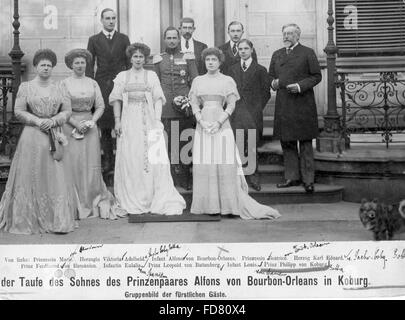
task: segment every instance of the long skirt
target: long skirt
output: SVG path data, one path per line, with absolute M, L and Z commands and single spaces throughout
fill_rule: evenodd
M 97 125 L 89 129 L 85 134 L 83 139 L 76 139 L 72 137 L 72 133 L 73 127 L 69 124 L 64 124 L 64 132 L 68 139 L 68 146 L 66 147 L 65 154 L 66 163 L 65 167 L 67 175 L 71 175 L 73 179 L 74 189 L 74 194 L 78 211 L 78 219 L 82 219 L 94 217 L 99 217 L 105 219 L 117 219 L 112 209 L 114 202 L 114 197 L 108 190 L 103 180 L 101 168 L 101 163 L 100 140 Z M 82 112 L 76 113 L 74 112 L 72 116 L 76 121 L 91 120 L 91 113 Z
M 36 127 L 25 126 L 21 135 L 11 166 L 5 190 L 0 203 L 0 230 L 18 234 L 32 234 L 49 232 L 58 233 L 66 233 L 74 230 L 75 223 L 74 219 L 75 209 L 74 202 L 72 198 L 72 183 L 69 176 L 65 175 L 65 159 L 58 161 L 54 160 L 50 152 L 49 136 Z
M 208 214 L 237 215 L 244 219 L 271 219 L 278 218 L 280 215 L 277 210 L 265 205 L 261 205 L 248 194 L 248 186 L 245 179 L 242 168 L 239 154 L 231 127 L 228 119 L 223 125 L 220 131 L 214 135 L 207 132 L 198 124 L 195 132 L 193 150 L 193 197 L 191 209 L 191 213 L 198 214 Z

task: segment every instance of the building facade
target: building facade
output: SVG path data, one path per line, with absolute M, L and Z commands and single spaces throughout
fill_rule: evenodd
M 101 27 L 99 20 L 102 9 L 109 7 L 117 10 L 119 17 L 118 29 L 127 34 L 132 42 L 139 41 L 148 44 L 154 54 L 162 51 L 162 31 L 169 25 L 179 26 L 179 19 L 184 16 L 194 17 L 196 24 L 195 38 L 212 46 L 217 46 L 227 41 L 226 25 L 233 20 L 241 21 L 245 26 L 245 36 L 253 41 L 258 55 L 259 63 L 268 68 L 273 51 L 282 46 L 281 29 L 282 25 L 289 22 L 295 22 L 302 27 L 302 43 L 314 48 L 321 62 L 325 60 L 324 48 L 327 42 L 327 1 L 311 0 L 201 0 L 91 0 L 87 1 L 69 0 L 20 0 L 20 45 L 24 54 L 23 61 L 28 66 L 22 80 L 33 78 L 31 62 L 34 52 L 40 48 L 51 48 L 57 53 L 59 62 L 54 71 L 55 78 L 61 79 L 70 74 L 63 61 L 64 53 L 73 48 L 86 48 L 88 37 L 98 32 Z M 13 0 L 1 0 L 0 55 L 6 57 L 12 46 L 13 34 L 12 22 Z M 316 89 L 318 106 L 320 115 L 324 114 L 326 99 L 325 80 Z
M 162 34 L 168 26 L 178 27 L 180 19 L 186 16 L 194 18 L 196 25 L 195 38 L 212 46 L 219 46 L 228 40 L 226 28 L 230 21 L 238 20 L 245 25 L 245 37 L 253 41 L 258 57 L 259 63 L 268 69 L 273 52 L 282 46 L 281 28 L 286 23 L 297 23 L 302 29 L 301 42 L 314 49 L 321 64 L 323 80 L 315 89 L 320 126 L 323 130 L 318 140 L 316 162 L 318 179 L 328 184 L 338 184 L 345 187 L 344 199 L 357 202 L 363 194 L 387 197 L 394 195 L 393 199 L 400 199 L 405 191 L 403 183 L 405 158 L 400 148 L 405 142 L 405 0 L 170 0 L 0 0 L 0 71 L 7 69 L 10 77 L 11 61 L 9 54 L 13 44 L 13 22 L 16 2 L 19 4 L 20 46 L 23 53 L 23 81 L 34 78 L 32 59 L 35 50 L 42 48 L 51 48 L 58 54 L 58 63 L 54 71 L 54 79 L 61 80 L 71 73 L 64 63 L 64 54 L 74 48 L 85 48 L 89 37 L 101 31 L 100 14 L 106 6 L 118 12 L 118 30 L 128 35 L 131 42 L 143 42 L 150 46 L 153 54 L 161 52 L 163 47 Z M 265 126 L 272 128 L 275 94 L 265 110 Z M 7 122 L 7 110 L 11 111 L 11 100 L 2 99 L 3 124 Z M 356 148 L 353 143 L 360 135 L 360 142 L 374 143 Z M 340 51 L 336 56 L 335 42 Z

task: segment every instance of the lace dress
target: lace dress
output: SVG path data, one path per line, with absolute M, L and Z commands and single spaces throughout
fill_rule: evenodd
M 113 212 L 112 207 L 114 203 L 114 199 L 112 195 L 108 190 L 102 178 L 101 165 L 101 161 L 100 142 L 97 125 L 88 129 L 84 135 L 83 139 L 77 139 L 72 136 L 72 132 L 74 128 L 70 122 L 73 121 L 78 122 L 92 120 L 95 122 L 100 118 L 104 111 L 104 101 L 98 84 L 92 79 L 87 77 L 80 79 L 69 77 L 62 82 L 71 101 L 72 111 L 72 115 L 68 123 L 64 125 L 64 133 L 68 138 L 69 142 L 65 152 L 66 174 L 73 176 L 75 198 L 78 209 L 78 218 L 83 219 L 93 217 L 99 217 L 105 219 L 115 219 L 116 217 Z M 95 109 L 94 115 L 92 112 L 93 105 Z
M 15 107 L 15 113 L 18 119 L 25 124 L 10 168 L 9 175 L 5 190 L 0 203 L 0 229 L 17 234 L 31 234 L 48 232 L 61 233 L 66 233 L 74 230 L 75 223 L 74 218 L 75 208 L 72 196 L 72 183 L 69 176 L 65 175 L 64 167 L 65 159 L 55 161 L 50 152 L 50 143 L 48 134 L 41 131 L 37 125 L 40 118 L 53 118 L 60 127 L 67 121 L 71 113 L 70 101 L 61 87 L 53 83 L 47 88 L 40 87 L 35 80 L 27 82 L 21 84 L 17 96 Z
M 142 76 L 138 80 L 133 69 L 119 73 L 114 81 L 114 88 L 109 98 L 110 104 L 118 100 L 123 102 L 121 118 L 122 134 L 117 140 L 117 149 L 115 165 L 114 192 L 119 208 L 130 214 L 138 214 L 149 213 L 165 215 L 181 215 L 186 206 L 185 201 L 174 186 L 170 171 L 170 165 L 163 133 L 163 124 L 155 119 L 154 103 L 160 98 L 164 105 L 165 99 L 158 77 L 155 72 L 145 70 Z
M 204 130 L 198 122 L 194 138 L 193 151 L 193 195 L 191 213 L 198 214 L 219 214 L 226 215 L 230 214 L 237 215 L 244 219 L 260 219 L 264 218 L 271 219 L 278 218 L 280 215 L 277 210 L 265 205 L 261 205 L 248 195 L 248 187 L 243 172 L 239 154 L 228 118 L 217 133 L 211 134 Z M 236 84 L 232 78 L 220 73 L 213 75 L 205 74 L 194 79 L 189 95 L 194 114 L 201 111 L 202 120 L 213 122 L 221 118 L 224 113 L 223 107 L 226 102 L 237 101 L 239 97 Z M 230 115 L 233 111 L 230 102 L 226 110 Z

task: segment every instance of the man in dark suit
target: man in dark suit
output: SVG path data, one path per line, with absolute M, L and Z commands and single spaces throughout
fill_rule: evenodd
M 244 29 L 243 24 L 237 21 L 232 21 L 228 26 L 228 33 L 230 40 L 218 48 L 224 53 L 225 57 L 225 62 L 221 65 L 221 69 L 220 69 L 223 74 L 229 75 L 229 68 L 236 63 L 240 62 L 240 57 L 238 53 L 237 44 L 241 40 L 244 33 Z M 257 55 L 254 49 L 252 55 L 253 60 L 257 63 Z
M 104 113 L 98 122 L 98 125 L 101 131 L 101 148 L 103 152 L 102 163 L 104 172 L 112 171 L 114 166 L 113 143 L 111 132 L 114 127 L 114 117 L 112 108 L 108 103 L 108 98 L 114 86 L 113 80 L 119 72 L 126 70 L 131 66 L 126 55 L 126 49 L 130 44 L 129 38 L 124 34 L 115 31 L 116 21 L 116 14 L 111 8 L 106 8 L 101 13 L 101 22 L 103 26 L 103 30 L 99 33 L 90 37 L 88 43 L 88 49 L 93 56 L 92 64 L 87 66 L 86 75 L 96 80 L 100 87 L 106 107 Z M 95 63 L 97 68 L 95 73 L 94 67 Z
M 243 38 L 238 44 L 238 51 L 241 58 L 240 62 L 235 64 L 229 68 L 229 75 L 235 80 L 240 97 L 236 104 L 235 110 L 231 117 L 231 124 L 237 139 L 239 130 L 243 130 L 244 138 L 244 148 L 242 149 L 238 146 L 240 152 L 244 151 L 246 157 L 247 155 L 249 161 L 247 169 L 245 169 L 245 174 L 251 174 L 247 176 L 247 181 L 251 187 L 257 191 L 261 190 L 259 176 L 257 173 L 258 166 L 257 157 L 257 147 L 260 141 L 263 130 L 263 110 L 271 96 L 270 89 L 270 83 L 266 68 L 258 64 L 252 57 L 253 49 L 253 45 L 251 41 Z M 249 141 L 248 136 L 249 131 L 254 133 L 254 140 Z
M 188 17 L 183 17 L 180 22 L 181 46 L 181 51 L 184 53 L 193 53 L 195 57 L 195 60 L 197 67 L 199 75 L 206 74 L 206 69 L 205 64 L 202 60 L 201 54 L 203 50 L 207 48 L 206 44 L 196 40 L 192 37 L 195 30 L 195 23 L 193 19 Z
M 314 160 L 312 140 L 318 136 L 318 126 L 317 111 L 313 89 L 322 79 L 319 62 L 313 50 L 299 43 L 301 31 L 297 24 L 288 24 L 282 27 L 284 45 L 285 47 L 274 52 L 270 65 L 269 74 L 272 88 L 277 91 L 274 124 L 274 137 L 279 138 L 283 151 L 285 170 L 285 182 L 277 185 L 280 189 L 301 184 L 301 179 L 307 193 L 314 193 Z

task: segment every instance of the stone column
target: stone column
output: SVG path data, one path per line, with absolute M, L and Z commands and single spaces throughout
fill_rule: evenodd
M 14 79 L 13 78 L 12 101 L 12 120 L 16 120 L 15 118 L 14 109 L 16 96 L 19 86 L 21 82 L 21 59 L 24 55 L 20 47 L 19 42 L 19 33 L 20 35 L 19 29 L 20 25 L 19 18 L 19 5 L 18 0 L 14 0 L 14 12 L 13 16 L 14 20 L 12 24 L 14 29 L 13 33 L 14 37 L 13 42 L 13 47 L 9 54 L 12 60 L 12 64 Z
M 128 34 L 131 42 L 141 42 L 147 44 L 151 49 L 151 54 L 153 55 L 161 52 L 161 33 L 160 0 L 136 0 L 138 1 L 128 0 L 129 15 L 128 20 L 129 29 Z
M 341 153 L 345 148 L 344 140 L 342 137 L 342 132 L 340 120 L 340 117 L 337 111 L 336 94 L 336 56 L 338 52 L 338 49 L 335 44 L 334 39 L 334 19 L 333 15 L 334 13 L 333 8 L 334 0 L 328 0 L 328 17 L 327 21 L 328 25 L 328 42 L 326 47 L 324 50 L 327 55 L 327 77 L 328 99 L 328 106 L 326 115 L 324 117 L 324 129 L 317 141 L 317 151 L 324 152 Z

